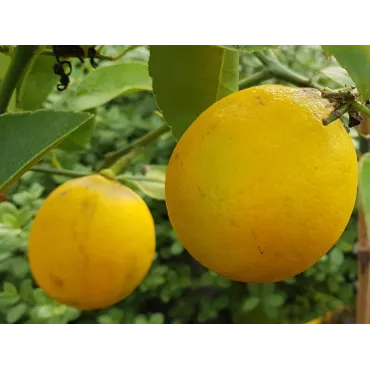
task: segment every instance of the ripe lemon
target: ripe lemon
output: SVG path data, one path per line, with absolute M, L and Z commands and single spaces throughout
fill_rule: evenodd
M 31 227 L 29 239 L 29 258 L 31 270 L 38 284 L 51 297 L 65 304 L 81 309 L 95 309 L 107 307 L 116 303 L 130 294 L 141 282 L 150 268 L 155 252 L 155 234 L 154 223 L 150 212 L 144 201 L 135 193 L 127 187 L 109 180 L 99 175 L 93 175 L 67 181 L 52 192 L 40 208 Z
M 166 178 L 166 200 L 170 221 L 181 242 L 193 257 L 206 267 L 232 280 L 244 282 L 277 282 L 302 272 L 320 259 L 333 245 L 345 229 L 354 206 L 357 189 L 357 157 L 352 141 L 341 123 L 337 120 L 324 128 L 321 120 L 331 112 L 317 90 L 264 85 L 240 91 L 223 98 L 201 114 L 180 139 L 171 157 Z

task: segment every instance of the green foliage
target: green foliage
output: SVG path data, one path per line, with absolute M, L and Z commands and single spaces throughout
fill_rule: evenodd
M 224 278 L 198 264 L 187 252 L 178 240 L 169 222 L 163 195 L 164 173 L 176 141 L 167 133 L 141 151 L 122 176 L 132 188 L 143 196 L 153 215 L 156 227 L 157 251 L 152 267 L 141 285 L 125 300 L 108 309 L 86 312 L 63 305 L 46 296 L 33 279 L 27 262 L 27 243 L 29 229 L 33 219 L 44 198 L 59 184 L 68 179 L 64 176 L 27 172 L 6 193 L 8 201 L 0 203 L 0 323 L 97 323 L 104 324 L 135 323 L 139 324 L 186 323 L 302 323 L 343 305 L 350 307 L 354 305 L 355 284 L 357 276 L 357 262 L 353 250 L 357 237 L 355 210 L 346 230 L 331 251 L 316 264 L 300 275 L 282 282 L 271 284 L 241 284 Z M 87 173 L 101 168 L 106 154 L 119 150 L 163 124 L 162 119 L 153 113 L 157 110 L 155 99 L 150 91 L 141 91 L 124 95 L 117 94 L 107 103 L 92 110 L 95 115 L 94 124 L 86 135 L 76 136 L 73 147 L 60 146 L 52 152 L 65 169 Z M 284 47 L 275 49 L 278 59 L 295 70 L 329 87 L 338 88 L 338 83 L 328 78 L 322 70 L 329 67 L 339 67 L 336 63 L 328 60 L 320 47 Z M 63 101 L 74 94 L 86 77 L 85 68 L 76 64 L 71 77 L 71 89 L 59 94 L 55 89 L 43 106 L 49 109 L 63 106 Z M 262 64 L 251 54 L 246 53 L 241 55 L 240 69 L 242 78 L 262 69 Z M 147 48 L 138 48 L 125 55 L 124 60 L 139 60 L 145 63 L 148 57 Z M 178 111 L 173 110 L 173 117 L 182 117 L 186 112 L 174 95 L 174 105 Z M 104 52 L 115 56 L 122 50 L 118 47 L 106 47 Z M 190 91 L 182 96 L 182 101 L 193 103 L 194 97 Z M 289 84 L 272 76 L 267 82 Z M 45 157 L 41 163 L 46 166 L 51 166 L 51 157 Z M 186 57 L 179 54 L 171 55 L 168 51 L 168 57 L 176 60 Z M 57 127 L 56 119 L 50 119 L 50 126 Z M 122 62 L 107 62 L 105 68 Z M 192 63 L 185 59 L 179 62 L 185 64 Z M 201 95 L 205 86 L 199 85 Z M 21 148 L 17 141 L 14 150 Z M 1 158 L 8 158 L 4 152 Z M 88 145 L 90 150 L 82 149 Z
M 129 62 L 123 62 L 107 66 L 103 66 L 88 74 L 73 91 L 73 93 L 63 102 L 69 110 L 85 110 L 98 107 L 121 95 L 132 93 L 138 91 L 151 91 L 151 80 L 148 73 L 148 67 L 145 63 L 134 61 Z
M 20 176 L 41 159 L 46 152 L 62 141 L 65 137 L 91 118 L 91 115 L 84 113 L 76 113 L 41 110 L 33 112 L 0 115 L 1 138 L 0 149 L 0 156 L 2 159 L 2 165 L 0 171 L 0 189 L 4 189 L 9 183 Z
M 47 56 L 37 55 L 32 61 L 21 82 L 21 86 L 17 91 L 17 107 L 22 110 L 27 111 L 36 110 L 42 108 L 43 103 L 47 97 L 55 87 L 58 79 L 53 70 L 53 66 L 55 63 L 55 59 Z
M 276 48 L 279 46 L 271 45 L 223 45 L 221 46 L 232 51 L 247 52 L 252 52 L 265 50 L 271 48 Z
M 153 90 L 158 106 L 162 112 L 166 122 L 171 128 L 174 137 L 178 140 L 194 120 L 206 109 L 217 101 L 238 89 L 239 69 L 239 56 L 237 52 L 214 46 L 151 46 L 150 53 L 149 71 L 153 81 Z
M 368 68 L 370 61 L 370 46 L 364 45 L 328 45 L 326 46 L 322 46 L 325 51 L 330 54 L 333 55 L 343 68 L 345 68 L 355 83 L 358 90 L 361 94 L 364 101 L 370 97 L 370 77 L 368 72 Z

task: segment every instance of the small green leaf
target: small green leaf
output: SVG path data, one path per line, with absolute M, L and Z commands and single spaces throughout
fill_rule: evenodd
M 158 107 L 162 112 L 165 120 L 172 130 L 173 135 L 177 141 L 200 114 L 218 100 L 238 90 L 239 70 L 239 54 L 221 47 L 213 46 L 189 46 L 185 45 L 173 46 L 159 45 L 161 46 L 150 46 L 149 72 L 153 80 L 153 89 Z
M 139 91 L 151 91 L 151 80 L 148 71 L 148 65 L 144 63 L 135 61 L 127 61 L 107 66 L 98 68 L 89 74 L 81 82 L 72 96 L 68 97 L 67 106 L 69 110 L 80 111 L 98 107 L 106 103 L 119 96 Z
M 338 267 L 342 264 L 344 260 L 344 256 L 342 251 L 340 249 L 336 248 L 334 248 L 329 254 L 329 262 L 333 265 L 337 267 Z
M 260 299 L 257 297 L 252 296 L 247 298 L 242 305 L 242 311 L 247 312 L 254 310 L 259 304 L 260 303 Z
M 274 45 L 222 45 L 221 47 L 234 51 L 238 51 L 242 53 L 248 53 L 252 52 L 261 51 L 272 48 L 277 48 L 280 46 Z
M 13 228 L 19 228 L 20 226 L 19 221 L 18 223 L 18 218 L 12 214 L 7 213 L 2 216 L 2 222 L 7 225 Z
M 159 200 L 165 200 L 165 180 L 166 170 L 167 166 L 157 165 L 150 165 L 146 167 L 145 174 L 141 175 L 122 175 L 118 177 L 119 180 L 141 191 L 146 195 L 152 198 Z
M 69 134 L 74 131 L 84 123 L 93 117 L 90 114 L 41 110 L 43 111 L 0 115 L 0 158 L 2 158 L 2 165 L 0 169 L 0 190 L 2 191 L 15 181 L 31 167 L 36 163 L 50 150 L 57 145 Z
M 50 305 L 44 304 L 46 305 L 38 306 L 35 309 L 35 314 L 39 319 L 43 319 L 42 320 L 51 318 L 53 315 L 53 306 L 49 304 Z
M 265 297 L 264 298 L 264 304 L 268 306 L 275 307 L 279 307 L 283 305 L 285 301 L 285 299 L 282 295 L 278 294 L 272 294 Z
M 12 306 L 17 303 L 20 299 L 20 297 L 18 296 L 10 296 L 7 294 L 3 292 L 0 292 L 0 308 L 6 308 Z
M 23 300 L 31 303 L 33 300 L 33 289 L 32 282 L 30 279 L 26 279 L 22 281 L 19 288 L 19 294 L 22 299 Z
M 3 286 L 4 292 L 10 296 L 18 296 L 18 292 L 16 287 L 12 284 L 8 282 L 4 282 Z
M 137 324 L 148 324 L 148 320 L 147 320 L 146 316 L 142 315 L 138 315 L 135 319 L 134 323 Z
M 370 45 L 325 45 L 327 46 L 322 46 L 323 50 L 332 55 L 333 55 L 341 66 L 346 69 L 349 75 L 355 83 L 364 100 L 370 98 L 370 75 L 368 71 L 370 63 Z
M 343 68 L 335 66 L 331 66 L 325 68 L 321 70 L 321 74 L 322 73 L 332 80 L 337 83 L 341 86 L 346 86 L 344 85 L 350 86 L 354 85 L 354 83 L 348 74 L 348 72 Z
M 26 312 L 27 310 L 27 305 L 24 303 L 20 303 L 10 309 L 7 313 L 6 317 L 6 321 L 9 323 L 13 323 L 17 322 Z
M 183 245 L 179 242 L 177 241 L 172 244 L 170 250 L 172 255 L 176 255 L 175 256 L 179 255 L 183 253 L 184 249 Z
M 164 322 L 164 315 L 161 313 L 155 313 L 151 315 L 149 319 L 149 324 L 163 324 Z
M 49 56 L 39 55 L 34 60 L 21 84 L 21 87 L 17 91 L 18 108 L 27 111 L 36 110 L 42 108 L 43 103 L 52 90 L 56 88 L 58 81 L 58 76 L 54 74 L 53 66 L 56 62 L 55 59 Z

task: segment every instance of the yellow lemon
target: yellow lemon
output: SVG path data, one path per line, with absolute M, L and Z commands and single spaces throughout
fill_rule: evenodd
M 67 181 L 52 192 L 40 208 L 31 227 L 28 252 L 31 270 L 38 284 L 51 297 L 65 304 L 81 309 L 95 309 L 107 307 L 116 303 L 126 297 L 140 284 L 150 268 L 155 252 L 155 229 L 151 213 L 143 200 L 129 188 L 98 175 L 93 175 Z
M 178 143 L 171 157 L 166 177 L 166 200 L 170 221 L 181 242 L 191 255 L 206 267 L 230 279 L 243 282 L 277 282 L 302 272 L 320 259 L 333 245 L 345 229 L 354 206 L 357 189 L 357 158 L 352 140 L 339 120 L 326 127 L 320 121 L 331 112 L 317 90 L 294 88 L 274 85 L 264 85 L 236 92 L 217 102 L 201 114 L 188 129 Z

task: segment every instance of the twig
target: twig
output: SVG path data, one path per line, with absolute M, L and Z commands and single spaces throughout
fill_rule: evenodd
M 357 110 L 369 117 L 370 117 L 370 109 L 363 105 L 357 101 L 353 101 L 352 103 L 352 107 Z
M 56 168 L 37 166 L 35 166 L 29 170 L 36 172 L 51 174 L 56 175 L 60 175 L 70 177 L 81 177 L 91 175 L 91 173 L 86 173 L 70 170 L 60 168 Z
M 135 149 L 140 148 L 147 145 L 151 143 L 157 139 L 165 133 L 170 131 L 170 127 L 165 123 L 163 125 L 156 129 L 148 133 L 142 137 L 135 141 L 131 143 L 122 149 L 112 153 L 108 153 L 105 157 L 104 168 L 111 166 L 122 157 L 129 153 L 131 151 Z
M 303 86 L 315 88 L 321 90 L 322 86 L 314 82 L 310 79 L 292 70 L 288 67 L 279 62 L 274 53 L 270 50 L 265 52 L 255 52 L 254 54 L 261 62 L 273 75 L 282 79 L 290 82 L 298 86 Z
M 268 68 L 264 68 L 264 69 L 249 76 L 239 81 L 239 90 L 245 89 L 251 86 L 253 86 L 264 80 L 265 80 L 273 76 L 271 72 Z

